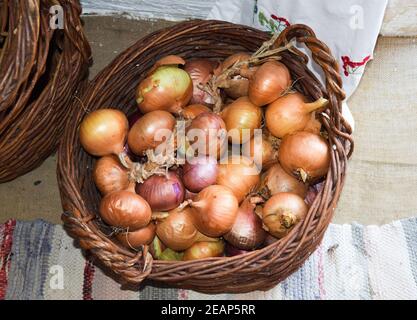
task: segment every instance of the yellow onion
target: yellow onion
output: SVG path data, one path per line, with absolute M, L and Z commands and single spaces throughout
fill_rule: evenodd
M 124 153 L 124 147 L 129 127 L 128 120 L 124 113 L 115 109 L 99 109 L 88 114 L 81 123 L 79 131 L 79 136 L 81 144 L 88 153 L 94 156 L 119 155 Z
M 246 142 L 254 136 L 254 129 L 261 129 L 262 117 L 262 112 L 260 108 L 256 106 L 246 97 L 241 97 L 225 108 L 221 113 L 221 115 L 226 125 L 229 141 L 235 144 L 241 144 Z
M 113 155 L 105 156 L 97 160 L 94 166 L 93 171 L 93 179 L 97 187 L 103 196 L 113 192 L 118 191 L 125 190 L 129 185 L 129 178 L 127 170 L 120 163 L 118 158 Z
M 186 71 L 175 66 L 169 65 L 165 65 L 159 67 L 139 84 L 137 91 L 136 99 L 139 108 L 142 113 L 146 113 L 157 110 L 164 110 L 173 113 L 179 114 L 191 99 L 193 91 L 193 86 L 191 78 Z
M 149 225 L 136 231 L 130 232 L 128 231 L 117 234 L 116 238 L 127 248 L 139 249 L 144 245 L 148 245 L 152 243 L 154 239 L 156 230 L 156 226 L 152 221 Z
M 175 55 L 167 55 L 169 56 L 165 56 L 158 60 L 149 71 L 147 75 L 148 75 L 152 74 L 155 70 L 162 66 L 174 66 L 185 65 L 185 60 L 179 56 Z
M 119 228 L 127 229 L 131 232 L 147 226 L 151 222 L 152 212 L 150 206 L 143 198 L 134 192 L 134 184 L 132 184 L 127 190 L 117 191 L 106 195 L 101 201 L 99 210 L 102 218 L 105 222 L 111 226 Z
M 193 104 L 188 106 L 183 109 L 182 116 L 187 120 L 192 120 L 202 113 L 208 112 L 212 112 L 211 111 L 207 106 L 200 104 Z
M 285 65 L 276 61 L 268 61 L 261 65 L 257 70 L 252 78 L 249 82 L 249 86 L 248 95 L 250 100 L 257 106 L 264 106 L 274 101 L 282 95 L 288 88 L 291 84 L 291 79 L 289 71 Z
M 286 192 L 293 193 L 298 195 L 304 199 L 306 197 L 308 189 L 308 185 L 305 184 L 283 170 L 283 169 L 279 163 L 276 163 L 270 168 L 262 175 L 260 190 L 260 194 L 267 199 L 274 195 L 279 193 Z
M 331 156 L 330 155 L 330 148 L 328 143 L 322 136 L 309 132 L 301 131 L 285 136 L 281 143 L 278 158 L 282 167 L 287 173 L 291 174 L 304 182 L 315 182 L 325 176 L 329 169 Z
M 225 246 L 223 241 L 219 240 L 215 242 L 209 241 L 211 242 L 198 242 L 184 252 L 183 261 L 195 260 L 204 259 L 215 257 L 219 257 L 223 256 Z
M 263 168 L 261 169 L 266 170 L 276 163 L 277 163 L 278 153 L 269 139 L 264 135 L 262 137 L 261 143 L 257 143 L 256 137 L 254 137 L 242 146 L 242 154 L 247 157 L 254 160 L 257 166 Z
M 314 111 L 327 105 L 328 101 L 327 99 L 321 98 L 314 102 L 310 103 L 306 103 L 306 98 L 299 93 L 291 93 L 279 98 L 267 106 L 265 115 L 266 125 L 268 129 L 275 137 L 282 138 L 288 134 L 305 129 L 306 127 L 312 119 L 312 114 Z
M 211 241 L 212 239 L 200 233 L 194 225 L 192 214 L 192 208 L 178 209 L 178 208 L 169 212 L 169 216 L 162 222 L 157 224 L 156 232 L 160 240 L 169 248 L 176 251 L 182 251 L 187 249 L 195 243 L 199 241 Z
M 148 149 L 154 149 L 165 141 L 164 140 L 156 139 L 159 133 L 163 133 L 162 130 L 173 132 L 176 125 L 176 120 L 173 115 L 166 111 L 159 110 L 150 112 L 141 117 L 133 126 L 128 135 L 128 144 L 131 151 L 138 155 L 143 155 Z
M 294 226 L 305 218 L 309 209 L 303 199 L 297 195 L 290 193 L 278 193 L 272 197 L 266 202 L 262 212 L 263 216 L 262 218 L 265 230 L 275 237 L 282 238 L 288 234 L 292 230 Z
M 230 231 L 236 218 L 238 209 L 238 202 L 232 191 L 226 187 L 218 185 L 213 185 L 204 189 L 196 196 L 195 200 L 191 202 L 190 207 L 193 208 L 192 213 L 194 224 L 200 232 L 210 237 L 219 237 Z
M 219 167 L 219 171 L 217 179 L 217 184 L 227 187 L 234 193 L 239 203 L 243 201 L 246 196 L 256 190 L 260 182 L 260 176 L 255 163 L 251 160 L 245 157 L 233 155 L 227 159 L 227 163 L 220 163 Z
M 224 235 L 224 239 L 234 247 L 238 249 L 247 250 L 252 250 L 260 246 L 264 241 L 266 236 L 266 232 L 262 228 L 262 222 L 255 212 L 256 204 L 251 201 L 251 197 L 244 200 L 239 208 L 234 224 L 232 228 L 229 232 Z

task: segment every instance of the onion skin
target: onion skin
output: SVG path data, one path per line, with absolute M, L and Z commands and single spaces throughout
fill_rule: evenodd
M 123 153 L 125 143 L 128 131 L 128 120 L 124 113 L 118 110 L 112 109 L 99 109 L 85 116 L 80 126 L 79 133 L 79 138 L 82 146 L 88 153 L 94 156 L 118 155 Z
M 264 106 L 274 101 L 278 98 L 288 89 L 291 84 L 291 77 L 288 68 L 282 63 L 275 61 L 269 61 L 261 65 L 253 76 L 249 83 L 248 95 L 250 100 L 257 106 Z
M 308 186 L 291 175 L 290 175 L 283 169 L 279 163 L 277 163 L 270 168 L 262 175 L 260 191 L 259 193 L 265 198 L 268 199 L 272 196 L 279 193 L 286 192 L 293 193 L 303 198 L 305 198 L 307 194 Z
M 309 207 L 310 206 L 311 206 L 314 202 L 319 193 L 324 187 L 324 182 L 321 182 L 309 187 L 308 191 L 305 197 L 305 201 Z
M 138 155 L 143 155 L 146 151 L 150 149 L 154 149 L 164 141 L 155 141 L 155 138 L 159 130 L 168 130 L 173 132 L 176 124 L 176 120 L 174 116 L 168 112 L 164 111 L 158 110 L 146 114 L 137 121 L 134 125 L 130 131 L 128 135 L 128 145 L 132 152 Z
M 196 228 L 193 223 L 192 208 L 186 208 L 182 210 L 175 209 L 170 212 L 168 217 L 162 222 L 157 224 L 156 232 L 160 240 L 169 248 L 175 251 L 183 251 L 189 248 L 195 243 L 199 241 L 212 241 L 215 239 L 211 239 L 201 234 Z
M 129 185 L 129 179 L 127 170 L 120 164 L 119 160 L 116 156 L 112 155 L 110 156 L 105 156 L 97 160 L 94 166 L 93 171 L 93 179 L 97 187 L 103 196 L 113 192 L 127 189 Z
M 314 102 L 308 104 L 305 97 L 299 93 L 291 93 L 279 98 L 267 106 L 265 115 L 266 125 L 268 129 L 275 137 L 282 138 L 286 135 L 298 131 L 304 130 L 311 120 L 314 111 L 327 105 L 328 100 L 321 98 Z
M 187 72 L 175 66 L 165 65 L 158 68 L 140 83 L 137 90 L 136 99 L 140 111 L 144 114 L 153 111 L 162 110 L 177 114 L 181 113 L 183 107 L 187 105 L 191 99 L 193 92 L 193 84 L 191 79 Z
M 152 212 L 148 203 L 140 196 L 129 190 L 120 191 L 114 192 L 105 196 L 100 203 L 100 213 L 103 220 L 111 226 L 126 229 L 127 228 L 132 232 L 147 226 L 151 220 Z
M 260 246 L 264 241 L 267 234 L 262 227 L 262 220 L 257 216 L 255 212 L 256 204 L 251 203 L 250 198 L 246 198 L 243 202 L 239 208 L 235 222 L 232 228 L 229 232 L 224 235 L 224 239 L 237 249 L 248 250 L 252 250 Z
M 200 242 L 196 243 L 191 247 L 184 252 L 183 260 L 186 261 L 203 259 L 215 257 L 219 257 L 223 256 L 225 247 L 224 242 L 220 240 L 216 242 Z
M 254 130 L 261 128 L 262 118 L 262 112 L 260 108 L 256 106 L 246 97 L 241 97 L 228 106 L 222 111 L 221 115 L 225 123 L 228 134 L 229 142 L 236 144 L 241 144 L 246 142 L 251 139 L 254 135 Z M 245 131 L 249 131 L 249 135 L 246 133 L 245 135 Z
M 185 201 L 188 200 L 192 200 L 194 201 L 198 194 L 199 193 L 194 193 L 186 189 L 185 191 L 185 195 L 184 199 Z
M 157 175 L 152 176 L 140 184 L 137 184 L 136 188 L 136 192 L 146 200 L 154 211 L 160 212 L 163 211 L 168 211 L 176 208 L 184 201 L 185 189 L 183 184 L 177 173 L 173 171 L 169 171 L 166 177 Z
M 154 65 L 149 71 L 147 75 L 149 76 L 150 75 L 161 66 L 165 66 L 169 65 L 174 66 L 185 65 L 185 60 L 179 56 L 175 55 L 170 55 L 163 57 L 157 61 Z
M 264 228 L 267 231 L 273 236 L 280 239 L 284 237 L 292 230 L 294 226 L 306 217 L 308 211 L 308 207 L 302 198 L 297 195 L 290 193 L 279 193 L 270 198 L 266 203 L 262 211 Z
M 278 162 L 278 152 L 273 146 L 269 139 L 267 139 L 263 134 L 262 139 L 262 144 L 255 143 L 256 138 L 253 138 L 247 142 L 242 146 L 242 154 L 247 157 L 254 160 L 257 166 L 264 170 L 266 170 Z
M 228 57 L 222 62 L 221 67 L 221 71 L 223 71 L 233 66 L 234 64 L 248 60 L 251 56 L 249 53 L 243 52 L 239 52 L 237 53 L 232 55 Z
M 213 185 L 204 189 L 199 193 L 194 201 L 189 205 L 194 209 L 192 212 L 194 224 L 199 231 L 209 237 L 219 237 L 230 231 L 235 221 L 239 206 L 238 202 L 232 191 L 226 187 L 217 185 Z
M 200 113 L 191 123 L 186 132 L 191 148 L 198 151 L 198 155 L 208 155 L 220 160 L 220 158 L 227 148 L 227 137 L 226 126 L 223 120 L 219 115 L 212 113 Z M 193 137 L 195 133 L 197 137 Z
M 125 232 L 121 233 L 116 236 L 117 240 L 123 244 L 127 248 L 139 249 L 144 245 L 149 245 L 153 242 L 156 232 L 156 226 L 152 221 L 149 225 L 143 228 L 136 231 L 130 232 Z
M 281 143 L 278 158 L 283 169 L 288 173 L 305 182 L 313 183 L 319 180 L 327 174 L 330 164 L 330 148 L 327 141 L 319 135 L 304 131 L 301 131 L 285 136 Z
M 188 106 L 183 109 L 182 116 L 187 120 L 192 120 L 202 113 L 208 112 L 212 112 L 211 111 L 207 106 L 200 104 L 193 104 Z
M 231 155 L 228 159 L 227 163 L 221 163 L 219 166 L 219 172 L 217 180 L 217 184 L 227 187 L 232 190 L 237 199 L 239 203 L 243 201 L 247 195 L 255 191 L 260 183 L 260 174 L 255 174 L 258 170 L 255 163 L 248 158 L 235 155 Z
M 192 80 L 193 84 L 193 95 L 190 102 L 192 104 L 208 104 L 210 105 L 214 103 L 213 99 L 210 94 L 209 94 L 198 86 L 203 86 L 208 83 L 212 76 L 214 71 L 218 67 L 219 63 L 218 62 L 206 59 L 197 59 L 195 60 L 191 60 L 186 62 L 184 69 L 190 76 Z
M 193 159 L 193 163 L 187 162 L 184 164 L 182 172 L 182 178 L 185 188 L 194 193 L 198 193 L 205 188 L 216 183 L 217 178 L 219 169 L 218 168 L 217 160 L 215 158 L 207 156 L 201 156 Z

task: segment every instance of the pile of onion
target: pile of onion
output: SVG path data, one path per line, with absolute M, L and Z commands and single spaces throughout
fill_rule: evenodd
M 216 183 L 217 178 L 219 169 L 218 168 L 218 164 L 216 159 L 212 157 L 208 156 L 201 156 L 191 159 L 184 164 L 182 171 L 182 178 L 184 185 L 188 191 L 195 193 L 199 192 L 205 188 Z

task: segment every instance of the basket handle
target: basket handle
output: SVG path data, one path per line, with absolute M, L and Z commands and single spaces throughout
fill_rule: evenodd
M 317 38 L 313 30 L 308 26 L 301 24 L 296 24 L 290 26 L 283 30 L 275 42 L 274 46 L 278 47 L 286 44 L 295 38 L 297 42 L 304 44 L 311 51 L 313 60 L 321 67 L 325 75 L 326 81 L 326 89 L 331 107 L 330 112 L 334 122 L 330 129 L 338 136 L 342 137 L 347 143 L 345 144 L 348 155 L 346 156 L 349 158 L 353 151 L 354 144 L 352 136 L 352 128 L 344 118 L 342 114 L 342 102 L 347 96 L 342 88 L 343 82 L 340 73 L 340 66 L 336 59 L 332 54 L 328 46 Z M 309 58 L 297 48 L 291 48 L 299 57 L 307 63 Z

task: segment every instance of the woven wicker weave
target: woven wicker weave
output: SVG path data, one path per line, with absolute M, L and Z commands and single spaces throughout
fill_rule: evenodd
M 80 18 L 81 8 L 78 0 L 2 0 L 0 4 L 0 44 L 1 48 L 0 63 L 0 183 L 11 180 L 37 167 L 56 149 L 69 115 L 73 111 L 70 106 L 74 94 L 86 84 L 88 69 L 91 58 L 91 50 L 84 36 Z M 49 11 L 53 5 L 61 5 L 64 15 L 64 30 L 50 28 L 51 17 Z
M 331 167 L 323 189 L 310 209 L 307 218 L 301 223 L 285 238 L 265 248 L 241 256 L 216 258 L 186 262 L 175 262 L 153 261 L 151 257 L 121 248 L 104 234 L 97 219 L 97 208 L 100 198 L 90 175 L 94 159 L 83 151 L 79 142 L 77 128 L 84 115 L 83 110 L 93 110 L 105 107 L 114 107 L 130 114 L 135 108 L 135 89 L 148 70 L 158 58 L 168 54 L 177 54 L 187 58 L 224 58 L 238 51 L 254 51 L 270 36 L 266 33 L 247 27 L 218 21 L 189 21 L 155 33 L 141 40 L 123 53 L 98 75 L 87 89 L 76 109 L 81 111 L 74 113 L 59 150 L 58 175 L 64 211 L 63 219 L 68 232 L 105 265 L 119 275 L 121 279 L 131 283 L 140 283 L 145 279 L 177 287 L 188 288 L 207 293 L 244 292 L 255 290 L 267 290 L 299 268 L 319 244 L 332 217 L 344 182 L 347 159 L 353 148 L 350 129 L 341 116 L 341 101 L 345 99 L 338 65 L 326 45 L 316 38 L 312 30 L 303 25 L 295 25 L 288 28 L 279 36 L 278 45 L 295 38 L 310 49 L 316 62 L 321 66 L 326 77 L 326 89 L 306 68 L 307 56 L 286 52 L 282 53 L 282 61 L 290 68 L 293 78 L 297 78 L 296 88 L 314 100 L 325 95 L 330 101 L 330 105 L 321 119 L 333 145 Z

